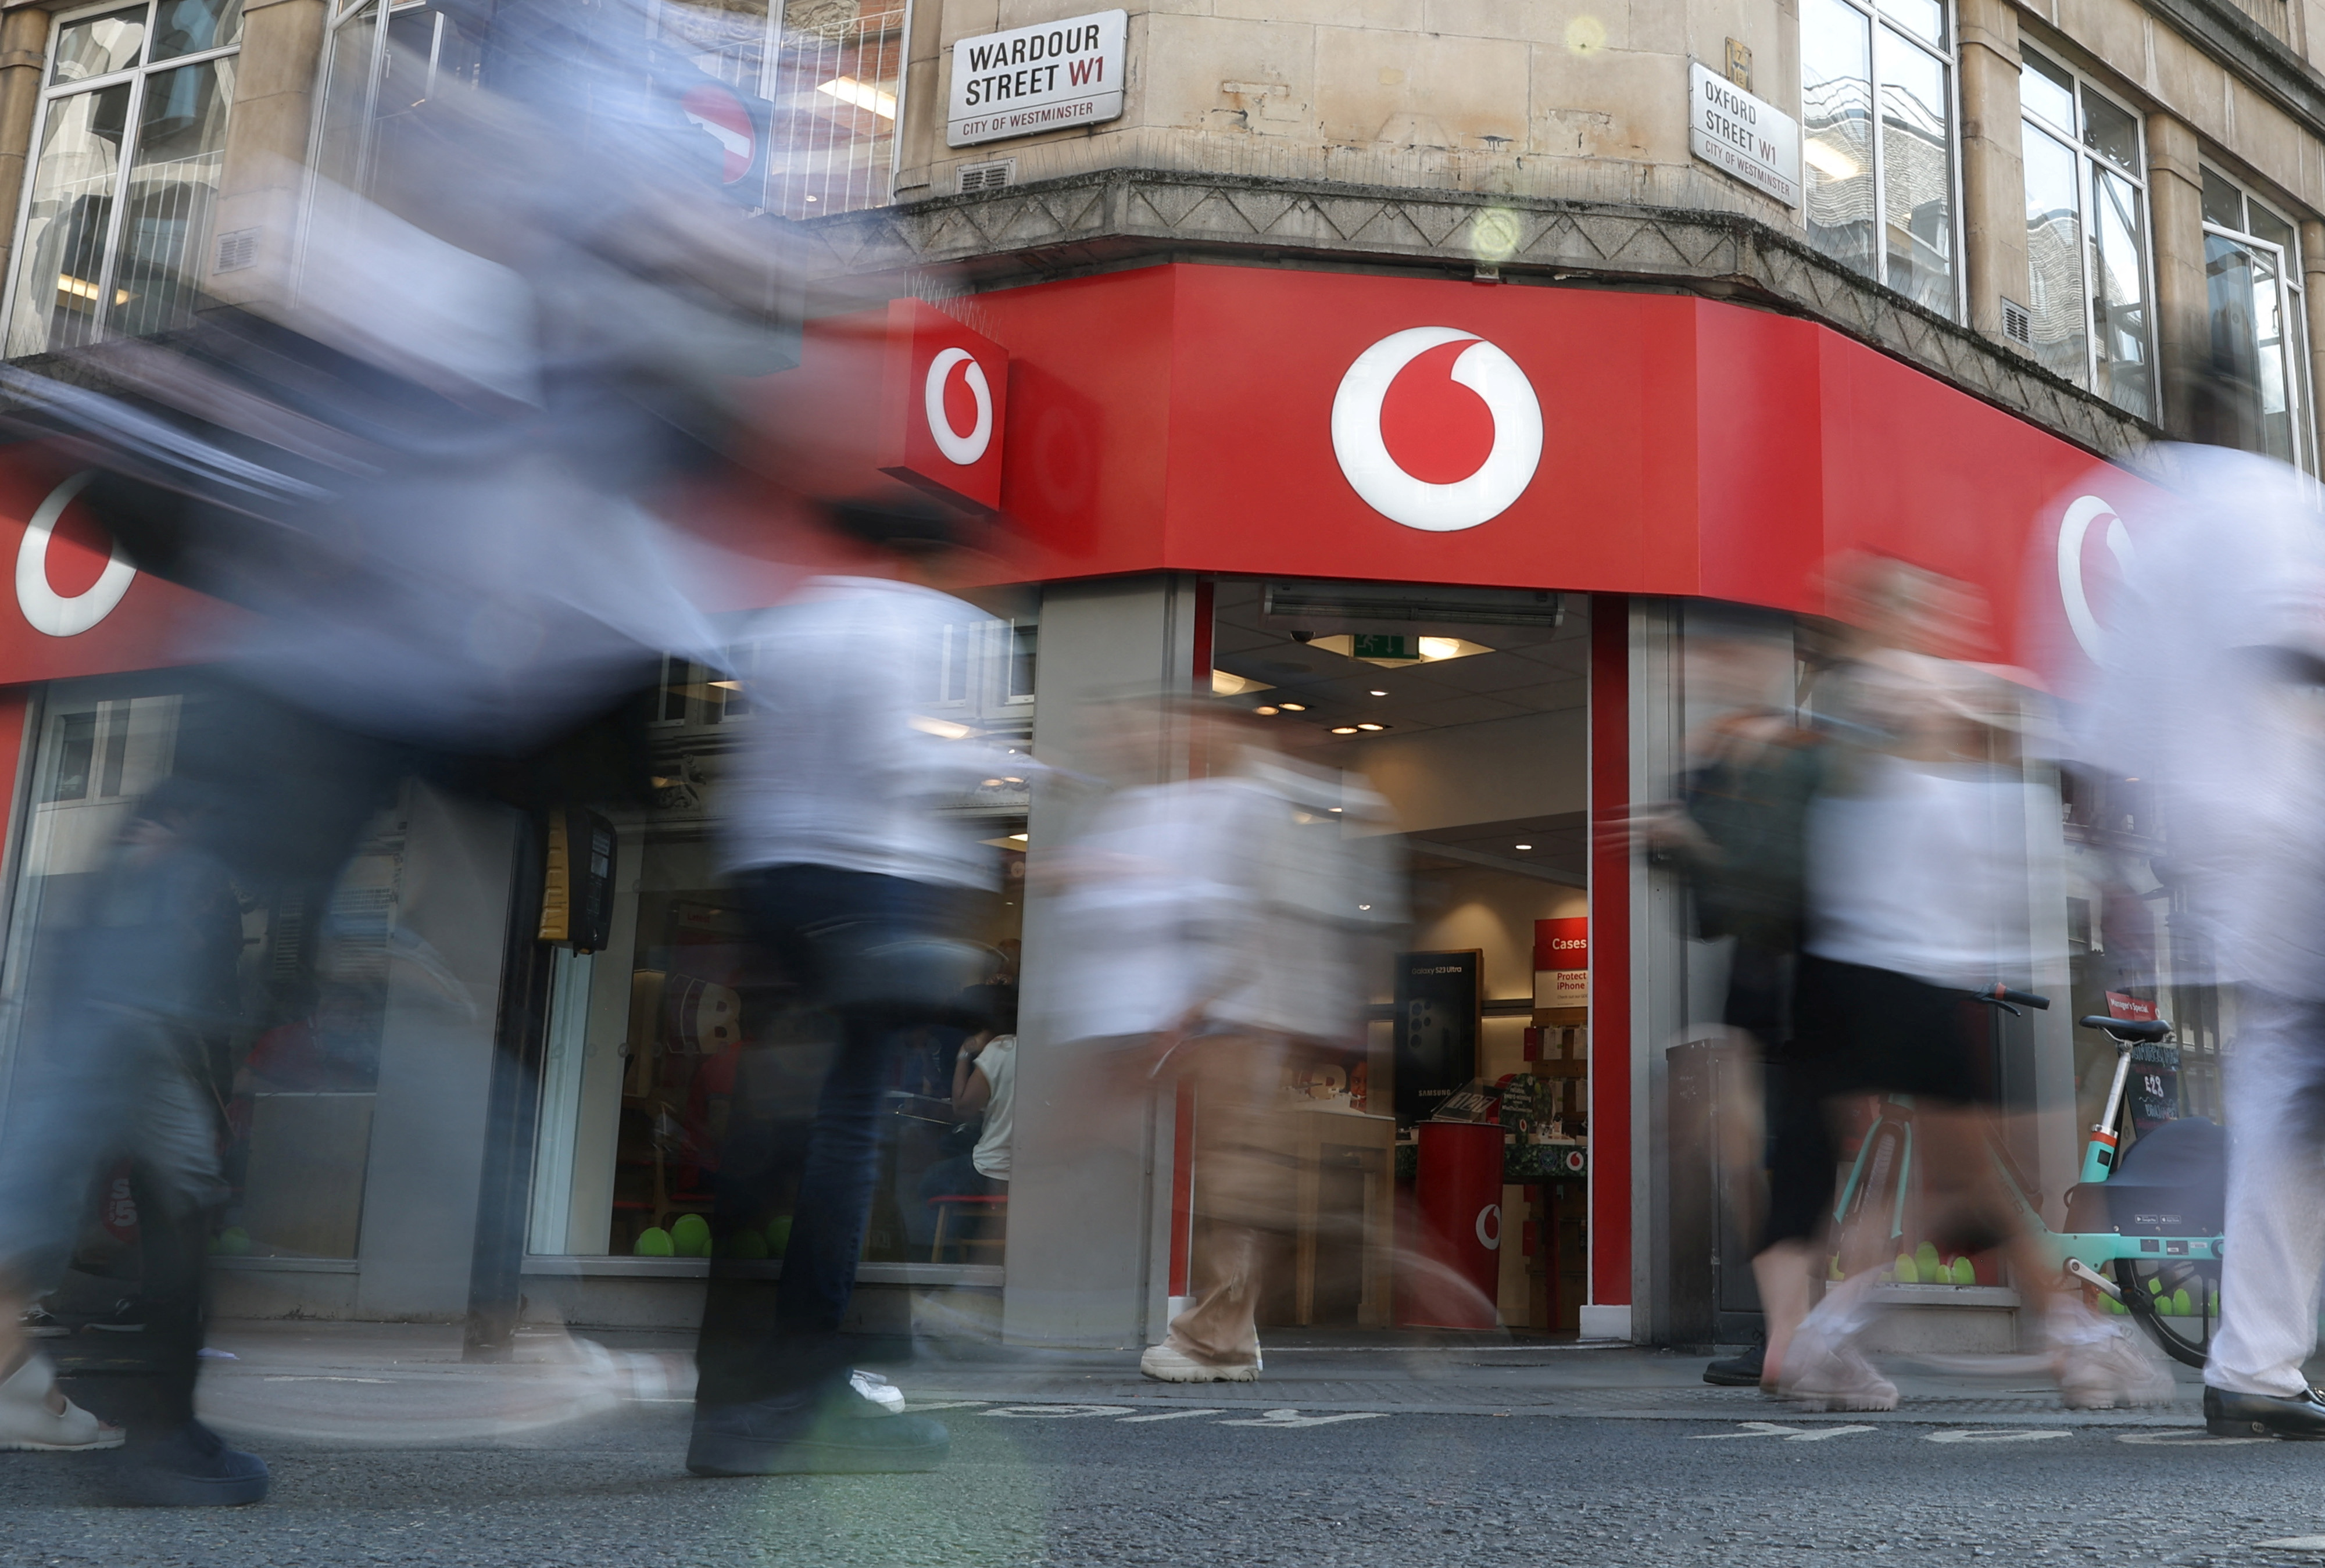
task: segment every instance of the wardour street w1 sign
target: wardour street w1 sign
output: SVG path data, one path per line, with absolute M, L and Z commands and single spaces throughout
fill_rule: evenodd
M 1112 120 L 1123 115 L 1126 12 L 1113 10 L 958 41 L 952 51 L 947 143 L 956 147 Z
M 1802 198 L 1799 125 L 1794 119 L 1700 64 L 1690 62 L 1690 143 L 1691 153 L 1790 207 L 1800 205 Z

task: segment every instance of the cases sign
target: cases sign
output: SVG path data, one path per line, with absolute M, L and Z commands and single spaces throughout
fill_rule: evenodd
M 1057 129 L 1093 125 L 1122 116 L 1126 12 L 1117 9 L 962 40 L 953 45 L 947 143 L 958 147 Z
M 1697 62 L 1690 62 L 1690 144 L 1691 153 L 1792 208 L 1802 200 L 1799 128 L 1796 120 Z

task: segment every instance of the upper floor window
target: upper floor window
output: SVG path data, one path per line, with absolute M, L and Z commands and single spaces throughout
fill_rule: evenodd
M 1812 244 L 1943 316 L 1956 317 L 1959 308 L 1950 39 L 1941 0 L 1801 0 L 1802 124 L 1806 224 Z
M 2307 355 L 2300 347 L 2304 316 L 2298 239 L 2293 224 L 2219 172 L 2207 166 L 2201 172 L 2210 351 L 2209 408 L 2200 410 L 2209 439 L 2262 452 L 2315 472 L 2314 438 L 2308 412 Z
M 727 85 L 767 101 L 769 121 L 764 207 L 792 218 L 882 206 L 892 197 L 903 66 L 905 0 L 653 0 L 653 24 L 659 39 Z
M 109 337 L 155 332 L 190 323 L 206 265 L 241 30 L 241 0 L 144 0 L 138 4 L 67 12 L 54 26 L 33 143 L 35 159 L 18 228 L 6 313 L 8 357 L 66 349 Z
M 481 64 L 478 45 L 443 13 L 420 0 L 337 0 L 332 8 L 312 161 L 318 172 L 341 188 L 357 192 L 398 183 L 398 167 L 411 139 L 404 132 L 418 110 L 440 93 L 477 85 Z M 425 160 L 427 153 L 415 145 L 410 154 Z
M 2064 66 L 2027 49 L 2020 78 L 2033 338 L 2036 358 L 2047 367 L 2140 416 L 2153 418 L 2155 410 L 2146 255 L 2145 180 L 2141 120 Z

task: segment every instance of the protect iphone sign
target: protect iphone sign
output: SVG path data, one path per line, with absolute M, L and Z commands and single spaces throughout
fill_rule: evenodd
M 958 41 L 953 48 L 947 143 L 955 147 L 1110 121 L 1122 115 L 1127 13 L 1117 9 Z

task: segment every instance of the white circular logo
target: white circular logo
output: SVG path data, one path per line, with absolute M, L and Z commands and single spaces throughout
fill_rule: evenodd
M 993 432 L 993 410 L 990 388 L 982 366 L 968 350 L 953 346 L 939 352 L 931 361 L 924 382 L 924 410 L 930 431 L 940 453 L 954 465 L 973 466 L 987 453 Z M 965 363 L 964 379 L 976 402 L 976 421 L 966 436 L 954 430 L 945 409 L 944 389 L 953 366 Z
M 49 582 L 46 567 L 47 554 L 55 526 L 70 503 L 96 475 L 86 470 L 60 483 L 40 505 L 26 526 L 17 556 L 15 581 L 18 602 L 26 620 L 36 631 L 53 637 L 69 637 L 83 633 L 101 623 L 122 601 L 137 572 L 116 540 L 108 561 L 96 583 L 79 595 L 60 595 Z
M 2101 518 L 2108 520 L 2103 538 L 2121 570 L 2127 574 L 2135 558 L 2127 530 L 2110 503 L 2094 495 L 2082 495 L 2067 507 L 2061 524 L 2057 546 L 2057 567 L 2062 606 L 2070 629 L 2085 653 L 2096 660 L 2101 656 L 2102 631 L 2091 609 L 2084 576 L 2083 550 L 2088 530 Z
M 1479 526 L 1508 509 L 1530 484 L 1540 462 L 1543 436 L 1540 404 L 1524 373 L 1503 349 L 1466 331 L 1440 326 L 1401 330 L 1376 343 L 1357 357 L 1340 381 L 1332 410 L 1331 432 L 1336 457 L 1349 484 L 1367 504 L 1394 522 L 1425 531 L 1453 531 Z M 1406 472 L 1388 452 L 1380 425 L 1385 400 L 1394 379 L 1412 361 L 1433 347 L 1459 341 L 1472 344 L 1453 363 L 1450 377 L 1484 400 L 1494 421 L 1494 445 L 1483 464 L 1467 478 L 1442 484 L 1422 480 Z
M 1489 1204 L 1480 1210 L 1475 1220 L 1474 1226 L 1477 1240 L 1481 1246 L 1490 1250 L 1497 1250 L 1500 1243 L 1500 1228 L 1501 1219 L 1499 1204 Z

